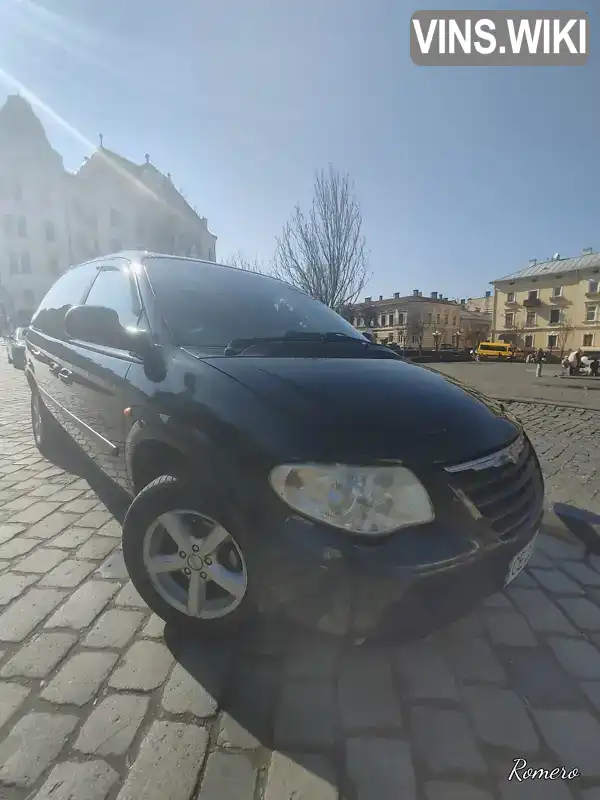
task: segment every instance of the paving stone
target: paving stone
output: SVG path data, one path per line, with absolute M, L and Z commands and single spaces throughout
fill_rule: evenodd
M 459 772 L 469 774 L 485 774 L 487 769 L 465 716 L 460 711 L 419 707 L 414 707 L 412 711 L 412 741 L 416 752 L 433 773 Z
M 118 775 L 109 765 L 102 761 L 96 760 L 83 763 L 71 762 L 61 763 L 54 767 L 47 780 L 31 800 L 104 800 L 115 783 L 118 779 Z
M 198 774 L 201 768 L 206 750 L 208 737 L 205 729 L 194 725 L 164 721 L 155 721 L 143 741 L 138 755 L 116 800 L 182 800 L 190 797 L 196 783 Z
M 28 536 L 43 539 L 49 539 L 62 532 L 77 520 L 77 516 L 60 511 L 59 510 L 42 520 L 31 526 L 28 531 Z
M 50 502 L 39 501 L 23 510 L 18 512 L 9 519 L 9 522 L 24 523 L 31 526 L 49 515 L 58 508 L 58 504 Z
M 215 752 L 208 757 L 205 773 L 198 796 L 198 800 L 254 800 L 254 796 L 257 777 L 257 770 L 246 755 L 229 753 L 227 754 Z
M 457 699 L 458 694 L 454 677 L 444 657 L 433 642 L 426 640 L 413 643 L 400 649 L 396 655 L 395 662 L 402 682 L 402 696 L 418 699 L 426 698 Z
M 589 699 L 600 712 L 600 681 L 582 681 L 580 685 L 583 690 Z
M 596 787 L 582 792 L 581 795 L 582 800 L 600 800 L 600 787 Z
M 557 658 L 568 673 L 574 677 L 586 679 L 600 679 L 600 651 L 584 640 L 566 639 L 551 636 L 548 641 Z
M 88 754 L 106 755 L 119 755 L 127 753 L 147 711 L 149 702 L 148 698 L 120 693 L 104 698 L 91 714 L 85 722 L 80 732 L 75 745 L 76 749 Z
M 279 697 L 281 684 L 278 663 L 273 659 L 266 659 L 244 656 L 235 660 L 233 676 L 225 696 L 218 744 L 246 749 L 256 747 L 258 742 L 265 744 L 272 742 L 275 710 L 276 703 Z
M 323 638 L 307 634 L 299 637 L 293 642 L 285 661 L 285 674 L 291 678 L 322 678 L 333 677 L 334 669 L 340 654 L 340 649 L 335 643 Z
M 66 739 L 76 726 L 78 720 L 76 716 L 60 714 L 31 713 L 20 719 L 0 745 L 0 781 L 18 786 L 28 787 L 34 783 L 58 756 L 65 744 Z
M 0 526 L 0 545 L 11 540 L 17 535 L 21 533 L 25 530 L 27 526 L 20 524 L 12 524 L 2 523 Z
M 507 667 L 509 674 L 509 685 L 532 706 L 549 708 L 556 707 L 582 707 L 585 703 L 585 699 L 578 687 L 577 683 L 570 678 L 551 652 L 540 648 L 525 650 L 513 650 L 506 660 Z
M 348 774 L 355 788 L 357 800 L 369 800 L 376 798 L 380 800 L 416 800 L 417 796 L 410 747 L 407 742 L 390 739 L 374 738 L 356 738 L 348 741 L 346 747 L 346 760 Z
M 79 587 L 48 621 L 45 627 L 53 628 L 64 627 L 78 630 L 89 626 L 110 600 L 120 586 L 113 582 L 91 580 Z
M 20 575 L 9 573 L 0 576 L 0 605 L 5 605 L 19 596 L 30 586 L 38 580 L 38 576 L 33 574 L 27 575 Z
M 493 795 L 487 791 L 481 789 L 464 783 L 441 781 L 429 781 L 424 787 L 426 800 L 494 800 Z
M 528 568 L 536 568 L 555 569 L 556 565 L 539 547 L 536 547 L 528 563 Z
M 493 610 L 485 615 L 486 624 L 492 640 L 495 644 L 502 645 L 519 647 L 523 646 L 528 647 L 536 647 L 538 643 L 527 622 L 523 616 L 515 611 L 501 610 Z
M 558 602 L 567 614 L 580 629 L 592 631 L 600 631 L 600 608 L 586 598 L 561 598 Z
M 513 605 L 505 594 L 501 593 L 497 593 L 490 596 L 484 600 L 483 605 L 489 608 L 501 608 L 511 610 L 513 609 Z
M 503 776 L 499 785 L 499 789 L 502 800 L 575 800 L 567 784 L 577 784 L 577 780 L 568 781 L 560 779 L 553 780 L 547 779 L 526 779 L 519 781 L 514 778 L 509 781 Z M 525 770 L 529 768 L 534 769 L 539 768 L 537 764 L 527 762 Z M 550 771 L 556 766 L 552 764 L 547 764 L 542 767 Z M 512 763 L 509 768 L 505 770 L 506 775 L 511 775 Z
M 48 542 L 48 546 L 67 549 L 73 549 L 78 547 L 88 540 L 94 533 L 91 529 L 83 528 L 71 527 L 55 538 Z
M 256 749 L 262 745 L 261 741 L 257 736 L 252 733 L 234 717 L 229 714 L 223 714 L 221 718 L 217 742 L 218 746 L 226 749 L 231 748 L 238 750 L 249 750 Z
M 4 726 L 22 704 L 29 694 L 31 690 L 16 683 L 0 682 L 0 728 Z
M 0 641 L 20 642 L 25 639 L 34 628 L 51 613 L 64 597 L 64 592 L 53 589 L 32 588 L 23 596 L 10 605 L 0 616 Z
M 2 505 L 2 510 L 10 510 L 12 513 L 23 510 L 28 508 L 36 502 L 37 499 L 26 495 L 24 496 L 15 497 Z
M 121 549 L 117 549 L 103 562 L 97 570 L 97 574 L 103 577 L 121 580 L 129 580 L 129 575 L 124 560 Z M 143 608 L 141 598 L 137 594 L 138 607 Z
M 489 645 L 484 639 L 477 638 L 466 642 L 447 642 L 444 647 L 457 676 L 467 681 L 490 683 L 505 683 L 506 675 L 503 667 Z
M 29 572 L 33 573 L 44 574 L 59 564 L 62 560 L 68 556 L 68 552 L 58 549 L 52 549 L 43 547 L 30 554 L 16 565 L 15 569 L 21 572 Z
M 560 633 L 575 636 L 579 634 L 560 610 L 558 606 L 554 603 L 539 590 L 519 589 L 510 589 L 508 594 L 526 618 L 534 631 L 546 633 Z
M 463 688 L 462 692 L 474 723 L 478 735 L 485 742 L 491 745 L 511 748 L 518 753 L 535 753 L 539 747 L 538 737 L 522 702 L 515 692 L 497 687 L 472 686 Z
M 162 638 L 164 634 L 165 625 L 164 621 L 154 614 L 152 614 L 146 625 L 144 627 L 142 633 L 143 636 L 153 638 Z
M 518 575 L 510 584 L 512 588 L 516 587 L 521 588 L 536 588 L 537 585 L 533 578 L 529 573 L 528 568 L 524 568 Z
M 144 617 L 142 612 L 134 610 L 120 608 L 107 610 L 97 622 L 84 641 L 84 645 L 91 647 L 102 648 L 108 647 L 117 648 L 123 648 L 130 640 L 140 625 Z
M 106 557 L 117 545 L 113 538 L 95 535 L 84 544 L 77 552 L 77 559 L 101 559 Z
M 96 564 L 90 561 L 70 560 L 65 560 L 56 567 L 49 573 L 43 577 L 40 583 L 46 585 L 67 588 L 73 588 L 78 585 L 96 568 Z
M 118 605 L 129 606 L 139 608 L 146 610 L 148 607 L 144 600 L 141 597 L 130 581 L 120 590 L 115 600 L 115 604 Z
M 112 536 L 113 538 L 122 539 L 122 528 L 120 524 L 115 519 L 111 519 L 101 527 L 98 532 L 100 535 L 107 536 Z
M 77 525 L 81 527 L 86 527 L 95 529 L 99 529 L 113 517 L 107 510 L 95 510 L 87 513 L 77 521 Z
M 342 664 L 338 684 L 338 694 L 342 724 L 345 730 L 360 730 L 372 727 L 402 729 L 402 722 L 400 704 L 393 683 L 389 654 L 385 651 L 381 652 L 368 650 L 363 652 L 359 650 L 345 658 Z
M 289 680 L 285 682 L 277 711 L 275 723 L 275 744 L 279 750 L 306 747 L 327 747 L 332 745 L 334 741 L 335 703 L 332 683 L 324 680 L 309 680 L 295 681 Z M 315 709 L 320 709 L 317 715 Z
M 552 558 L 561 561 L 565 559 L 580 560 L 584 553 L 584 546 L 574 541 L 570 542 L 551 536 L 539 536 L 537 545 L 548 555 Z
M 73 500 L 64 506 L 64 510 L 72 513 L 83 514 L 89 511 L 97 504 L 97 500 L 93 498 L 79 497 L 77 499 Z
M 40 543 L 40 540 L 29 538 L 20 537 L 18 538 L 14 538 L 0 546 L 0 559 L 10 560 L 29 552 L 37 545 Z
M 91 700 L 97 692 L 101 684 L 117 660 L 117 655 L 109 652 L 88 652 L 75 654 L 63 666 L 58 673 L 41 693 L 42 698 L 57 704 L 72 704 L 81 706 Z
M 2 677 L 13 677 L 20 676 L 39 679 L 44 678 L 54 669 L 76 642 L 76 635 L 64 632 L 40 633 L 30 642 L 18 650 L 15 654 L 1 670 Z
M 163 708 L 170 713 L 175 714 L 191 713 L 200 718 L 206 718 L 216 715 L 219 695 L 222 688 L 224 675 L 219 676 L 218 671 L 208 682 L 208 687 L 191 676 L 187 670 L 179 664 L 176 664 L 163 693 L 162 702 Z M 210 692 L 215 691 L 216 697 Z
M 568 769 L 577 767 L 583 777 L 600 777 L 600 761 L 598 757 L 600 750 L 600 724 L 592 715 L 584 711 L 562 710 L 555 710 L 547 711 L 539 710 L 534 712 L 535 719 L 548 745 L 557 754 L 557 764 L 565 765 Z
M 289 754 L 274 752 L 269 766 L 264 800 L 337 800 L 336 777 L 332 763 L 327 759 L 319 755 Z
M 159 643 L 148 641 L 140 641 L 133 644 L 126 653 L 124 662 L 115 670 L 110 679 L 109 684 L 112 688 L 145 691 L 150 691 L 155 689 L 163 683 L 173 663 L 173 657 L 167 648 Z
M 567 577 L 564 573 L 557 569 L 553 570 L 530 570 L 540 584 L 549 591 L 556 594 L 575 595 L 579 595 L 583 594 L 583 589 L 579 584 Z
M 585 586 L 589 586 L 600 587 L 600 574 L 582 562 L 576 562 L 566 561 L 561 565 L 562 569 L 575 579 Z

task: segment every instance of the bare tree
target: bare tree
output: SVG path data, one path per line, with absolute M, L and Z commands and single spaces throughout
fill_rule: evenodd
M 252 260 L 247 258 L 240 250 L 225 259 L 224 263 L 230 266 L 247 271 L 262 274 L 268 274 L 268 271 L 260 261 L 256 258 Z
M 420 355 L 423 348 L 424 339 L 427 331 L 430 326 L 430 324 L 424 321 L 422 317 L 415 317 L 409 320 L 405 337 L 405 345 L 406 343 L 406 338 L 410 337 L 412 345 L 412 339 L 416 339 L 418 350 Z
M 557 349 L 560 349 L 560 357 L 562 360 L 567 342 L 570 337 L 571 332 L 574 330 L 574 326 L 570 318 L 565 318 L 561 322 L 561 327 L 556 331 L 557 341 Z
M 464 341 L 466 345 L 469 344 L 475 348 L 487 337 L 492 324 L 484 320 L 469 319 L 465 321 Z
M 328 171 L 322 170 L 317 173 L 314 188 L 314 197 L 310 211 L 306 214 L 298 205 L 278 238 L 274 258 L 274 275 L 298 287 L 335 310 L 354 302 L 363 290 L 369 278 L 368 260 L 362 228 L 362 215 L 349 176 L 340 174 L 330 165 Z

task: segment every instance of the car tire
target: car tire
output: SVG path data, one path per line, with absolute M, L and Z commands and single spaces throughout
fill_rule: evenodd
M 133 499 L 123 522 L 122 542 L 124 559 L 132 583 L 148 606 L 166 623 L 183 632 L 210 638 L 230 635 L 253 617 L 257 606 L 252 591 L 258 584 L 253 579 L 253 552 L 250 546 L 250 536 L 235 526 L 223 503 L 219 503 L 214 494 L 187 479 L 164 475 L 152 481 Z M 210 590 L 225 591 L 221 585 L 210 580 L 213 574 L 222 579 L 223 572 L 228 572 L 226 580 L 235 585 L 236 596 L 231 595 L 232 607 L 225 614 L 218 610 L 220 600 L 209 599 Z M 172 528 L 173 517 L 182 523 L 188 534 L 201 532 L 205 524 L 207 533 L 204 539 L 190 535 L 186 544 L 172 538 L 168 528 L 159 521 L 169 519 Z M 225 533 L 232 541 L 224 540 L 218 551 L 191 552 L 201 546 L 203 550 L 211 532 L 221 535 Z M 159 559 L 180 559 L 181 566 L 168 571 L 152 569 Z M 203 585 L 205 606 L 200 602 L 193 608 L 192 581 L 197 590 Z M 226 553 L 226 558 L 233 557 L 224 568 L 219 560 L 230 543 L 231 547 Z M 197 522 L 200 530 L 194 527 Z
M 31 395 L 31 412 L 32 428 L 35 444 L 42 455 L 50 459 L 54 457 L 61 446 L 61 440 L 65 435 L 63 430 L 44 404 L 38 392 L 34 388 Z

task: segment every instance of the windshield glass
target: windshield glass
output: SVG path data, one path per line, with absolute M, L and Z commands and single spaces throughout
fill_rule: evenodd
M 145 268 L 156 297 L 157 304 L 178 345 L 194 347 L 226 347 L 232 340 L 284 336 L 291 331 L 298 333 L 337 333 L 363 340 L 362 335 L 340 316 L 326 306 L 298 290 L 278 280 L 254 273 L 202 262 L 153 257 L 144 259 Z

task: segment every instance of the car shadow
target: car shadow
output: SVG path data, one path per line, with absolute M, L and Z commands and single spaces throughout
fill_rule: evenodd
M 570 533 L 584 545 L 585 551 L 584 559 L 591 555 L 600 555 L 600 515 L 591 511 L 566 503 L 553 503 L 553 510 L 561 522 Z

